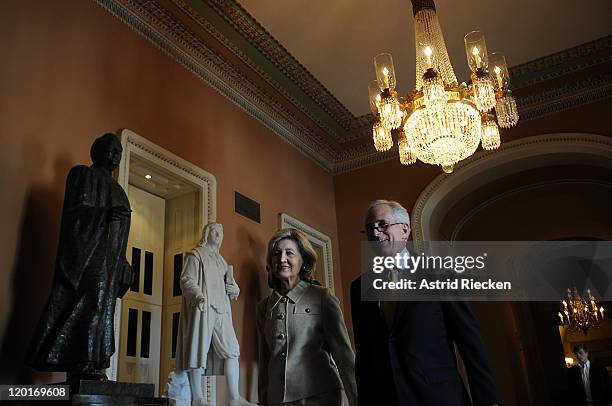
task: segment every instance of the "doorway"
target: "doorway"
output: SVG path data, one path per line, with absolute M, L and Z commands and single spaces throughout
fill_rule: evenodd
M 504 144 L 496 152 L 481 151 L 461 163 L 452 175 L 442 175 L 432 181 L 419 197 L 414 205 L 412 226 L 415 245 L 420 252 L 426 241 L 543 241 L 567 238 L 573 236 L 588 236 L 611 240 L 610 226 L 612 219 L 607 203 L 612 195 L 612 143 L 608 137 L 589 134 L 565 133 L 526 137 Z M 562 404 L 565 397 L 565 367 L 563 352 L 569 359 L 570 345 L 577 340 L 568 335 L 559 336 L 556 317 L 562 296 L 558 302 L 472 302 L 472 309 L 480 321 L 481 335 L 487 347 L 504 403 L 511 405 Z M 611 341 L 600 340 L 592 344 L 597 352 Z M 604 352 L 599 352 L 600 359 L 609 356 Z
M 216 182 L 213 176 L 128 130 L 121 130 L 121 138 L 124 150 L 118 180 L 127 193 L 132 209 L 132 219 L 126 256 L 136 274 L 135 280 L 123 299 L 119 301 L 115 314 L 115 333 L 116 351 L 111 362 L 109 377 L 123 382 L 154 383 L 156 396 L 161 395 L 169 374 L 175 368 L 176 346 L 181 300 L 180 277 L 185 253 L 193 249 L 200 236 L 203 225 L 215 219 Z M 214 405 L 215 393 L 214 379 L 207 378 L 204 387 L 209 389 L 205 395 Z

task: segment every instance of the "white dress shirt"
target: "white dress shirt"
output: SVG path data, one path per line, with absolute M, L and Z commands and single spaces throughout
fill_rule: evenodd
M 588 359 L 584 364 L 580 363 L 581 375 L 586 397 L 585 396 L 585 401 L 590 402 L 592 401 L 592 399 L 590 387 L 590 381 L 589 377 L 590 371 L 590 362 Z

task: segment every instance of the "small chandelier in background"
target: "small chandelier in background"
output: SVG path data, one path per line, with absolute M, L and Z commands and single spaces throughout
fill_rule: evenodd
M 581 330 L 586 335 L 589 328 L 598 327 L 601 322 L 604 318 L 604 310 L 603 306 L 598 307 L 594 298 L 589 289 L 587 289 L 588 301 L 583 300 L 575 288 L 567 290 L 568 300 L 562 302 L 562 312 L 558 313 L 560 325 L 565 326 L 571 331 Z
M 473 154 L 480 143 L 487 150 L 497 149 L 500 144 L 499 126 L 506 128 L 516 125 L 518 118 L 516 103 L 509 89 L 509 75 L 504 55 L 497 53 L 488 54 L 484 36 L 481 32 L 475 31 L 467 34 L 464 39 L 469 67 L 472 71 L 470 87 L 463 83 L 459 85 L 451 64 L 437 17 L 433 0 L 412 0 L 415 24 L 416 68 L 416 88 L 405 98 L 399 98 L 395 89 L 396 79 L 392 56 L 386 52 L 375 57 L 374 62 L 377 80 L 369 84 L 370 107 L 375 116 L 373 127 L 374 147 L 380 152 L 389 150 L 393 145 L 392 130 L 398 129 L 398 145 L 401 164 L 413 164 L 418 159 L 426 163 L 440 165 L 446 173 L 452 173 L 455 164 Z

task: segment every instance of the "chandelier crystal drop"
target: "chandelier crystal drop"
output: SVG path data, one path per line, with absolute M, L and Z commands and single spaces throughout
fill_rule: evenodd
M 499 129 L 498 125 L 492 115 L 487 115 L 487 118 L 482 120 L 482 137 L 481 144 L 484 150 L 491 150 L 499 148 L 500 144 L 500 136 Z
M 472 82 L 474 97 L 474 101 L 476 106 L 479 111 L 485 112 L 490 110 L 494 107 L 496 103 L 495 92 L 493 85 L 488 75 L 479 76 L 475 75 L 472 75 Z
M 416 156 L 423 162 L 442 166 L 446 173 L 452 172 L 455 164 L 473 154 L 477 148 L 480 141 L 481 131 L 481 121 L 480 114 L 474 106 L 459 100 L 448 102 L 443 110 L 420 108 L 413 112 L 404 125 L 404 131 L 411 136 L 410 144 L 414 149 Z
M 379 109 L 381 121 L 384 126 L 389 129 L 397 129 L 401 124 L 403 113 L 396 92 L 387 90 L 381 94 L 381 99 L 379 103 Z
M 427 73 L 424 75 L 422 88 L 424 105 L 428 108 L 437 109 L 443 109 L 447 101 L 445 87 L 444 89 L 444 84 L 441 78 L 436 72 L 431 69 L 429 69 Z
M 417 159 L 416 155 L 414 153 L 406 135 L 404 129 L 400 129 L 398 136 L 398 147 L 401 164 L 407 165 L 415 163 Z
M 468 66 L 472 72 L 470 86 L 463 84 L 459 85 L 449 58 L 433 0 L 412 0 L 415 26 L 416 72 L 416 87 L 404 99 L 400 99 L 395 91 L 396 79 L 392 56 L 387 53 L 378 54 L 374 59 L 376 78 L 369 86 L 370 106 L 375 117 L 373 128 L 374 145 L 377 151 L 387 151 L 394 145 L 390 130 L 399 128 L 398 139 L 398 148 L 401 164 L 412 164 L 419 160 L 425 163 L 441 166 L 446 173 L 451 173 L 457 163 L 475 153 L 479 145 L 488 150 L 500 147 L 499 125 L 505 129 L 517 124 L 518 118 L 517 107 L 509 88 L 509 77 L 505 57 L 499 53 L 488 54 L 484 35 L 478 31 L 469 32 L 464 38 Z M 495 116 L 491 111 L 495 107 Z
M 393 145 L 393 141 L 390 129 L 386 128 L 381 122 L 378 116 L 373 127 L 373 137 L 375 149 L 379 152 L 383 152 L 389 150 Z
M 558 314 L 560 326 L 565 326 L 571 331 L 581 330 L 586 336 L 589 329 L 599 327 L 600 323 L 604 320 L 604 306 L 598 306 L 590 290 L 587 289 L 588 300 L 583 300 L 575 287 L 567 290 L 567 301 L 563 299 L 561 311 Z
M 505 94 L 496 101 L 495 110 L 498 122 L 500 127 L 505 128 L 510 128 L 516 125 L 519 119 L 516 102 L 508 90 L 507 94 Z

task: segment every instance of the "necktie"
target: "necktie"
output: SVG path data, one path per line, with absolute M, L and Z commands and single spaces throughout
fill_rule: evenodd
M 395 292 L 389 292 L 386 297 L 387 301 L 386 299 L 382 304 L 383 316 L 390 330 L 393 324 L 397 306 L 397 302 L 392 300 Z M 393 268 L 388 271 L 387 280 L 390 282 L 396 282 L 399 280 L 398 269 Z
M 589 378 L 589 365 L 585 363 L 582 367 L 582 376 L 585 393 L 586 399 L 587 401 L 591 401 L 590 385 Z

